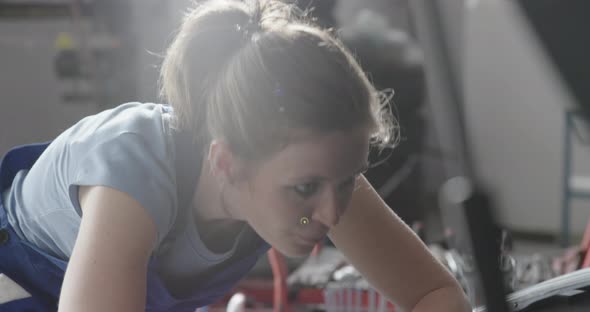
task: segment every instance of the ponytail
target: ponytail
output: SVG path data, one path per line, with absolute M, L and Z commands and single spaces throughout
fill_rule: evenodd
M 247 5 L 237 1 L 216 1 L 200 5 L 185 16 L 181 27 L 174 40 L 167 50 L 160 72 L 161 94 L 174 109 L 180 127 L 193 130 L 199 143 L 208 140 L 208 132 L 206 128 L 207 104 L 207 97 L 216 80 L 229 60 L 237 53 L 244 43 L 244 32 L 241 27 L 249 22 L 250 16 Z

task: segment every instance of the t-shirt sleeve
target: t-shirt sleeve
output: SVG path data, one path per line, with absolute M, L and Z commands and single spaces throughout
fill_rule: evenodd
M 176 184 L 173 163 L 170 159 L 170 155 L 163 149 L 154 148 L 147 139 L 135 133 L 124 132 L 108 140 L 95 145 L 80 153 L 76 168 L 73 172 L 69 190 L 70 198 L 78 214 L 82 215 L 78 198 L 78 187 L 92 185 L 109 187 L 124 192 L 139 202 L 147 211 L 152 218 L 157 228 L 157 243 L 159 244 L 173 225 L 176 215 Z

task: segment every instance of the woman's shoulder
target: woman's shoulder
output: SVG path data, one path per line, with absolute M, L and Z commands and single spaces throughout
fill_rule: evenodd
M 116 149 L 121 145 L 129 144 L 128 141 L 134 141 L 148 153 L 152 153 L 160 157 L 168 158 L 170 151 L 173 146 L 172 121 L 171 112 L 166 105 L 151 103 L 128 102 L 83 118 L 58 136 L 54 141 L 54 145 L 61 145 L 69 148 L 71 152 L 84 154 L 90 149 L 96 149 L 100 146 L 110 149 Z
M 82 119 L 68 130 L 70 136 L 81 139 L 87 138 L 91 136 L 97 137 L 101 137 L 105 140 L 126 133 L 135 134 L 139 136 L 146 136 L 155 139 L 169 132 L 171 117 L 171 112 L 166 105 L 161 104 L 149 103 L 129 102 L 117 106 L 113 108 L 104 110 L 95 114 Z

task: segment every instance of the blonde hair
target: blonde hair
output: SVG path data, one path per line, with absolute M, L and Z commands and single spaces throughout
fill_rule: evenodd
M 181 127 L 192 129 L 199 143 L 206 144 L 213 138 L 222 138 L 228 143 L 233 152 L 246 159 L 260 159 L 289 142 L 291 130 L 298 129 L 321 133 L 365 127 L 373 129 L 373 143 L 383 145 L 392 144 L 397 136 L 390 111 L 350 53 L 329 32 L 316 27 L 291 5 L 274 0 L 257 0 L 246 2 L 227 0 L 210 0 L 199 5 L 187 13 L 177 35 L 166 52 L 161 71 L 161 94 L 174 109 Z

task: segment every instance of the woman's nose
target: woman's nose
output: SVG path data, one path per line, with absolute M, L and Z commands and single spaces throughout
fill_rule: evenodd
M 312 216 L 312 220 L 316 221 L 321 223 L 327 227 L 331 227 L 337 224 L 343 210 L 343 205 L 342 200 L 340 200 L 335 192 L 329 192 L 324 197 L 319 206 L 315 210 Z

